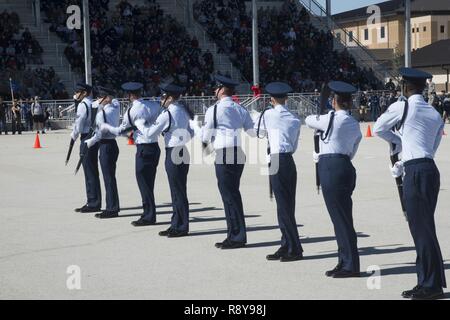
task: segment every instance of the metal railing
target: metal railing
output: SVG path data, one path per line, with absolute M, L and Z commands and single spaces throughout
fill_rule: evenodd
M 297 114 L 302 118 L 317 113 L 320 96 L 316 91 L 311 93 L 296 93 L 290 94 L 287 103 L 291 111 Z M 75 106 L 73 100 L 41 100 L 40 103 L 49 113 L 49 120 L 62 120 L 73 121 L 76 117 Z M 239 95 L 233 96 L 234 100 L 250 111 L 255 111 L 259 112 L 265 109 L 270 104 L 270 96 L 266 94 L 256 96 L 249 94 L 245 95 Z M 215 96 L 185 96 L 180 99 L 181 103 L 187 106 L 197 115 L 204 115 L 209 107 L 215 104 L 217 100 Z M 122 119 L 129 105 L 128 99 L 121 98 L 117 99 L 120 104 L 120 114 Z M 363 92 L 359 92 L 354 95 L 354 103 L 353 110 L 358 110 L 360 107 L 360 97 Z M 7 121 L 11 121 L 11 101 L 5 101 L 8 106 Z M 368 95 L 386 95 L 390 91 L 371 91 Z M 159 98 L 155 97 L 145 97 L 144 100 L 159 102 Z M 27 116 L 24 112 L 21 112 L 22 120 L 25 121 Z
M 292 112 L 297 114 L 300 118 L 304 118 L 317 112 L 317 105 L 311 100 L 303 94 L 295 93 L 294 94 L 290 94 L 288 99 L 287 104 L 289 108 Z M 252 97 L 249 101 L 241 104 L 245 107 L 250 111 L 260 112 L 269 106 L 270 102 L 270 95 L 264 94 L 256 97 Z M 315 94 L 310 94 L 308 95 L 312 96 Z
M 335 39 L 348 50 L 349 53 L 354 56 L 358 63 L 364 67 L 372 69 L 379 80 L 383 82 L 388 78 L 397 79 L 399 75 L 385 67 L 377 61 L 373 54 L 360 43 L 358 39 L 350 35 L 346 29 L 340 26 L 331 18 L 328 19 L 325 9 L 314 0 L 298 0 L 301 6 L 308 10 L 310 13 L 311 17 L 316 19 L 324 29 L 332 33 Z

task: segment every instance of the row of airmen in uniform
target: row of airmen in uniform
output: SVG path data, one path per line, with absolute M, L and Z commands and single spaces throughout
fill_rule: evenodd
M 119 125 L 119 103 L 113 99 L 113 91 L 100 87 L 99 100 L 93 102 L 91 86 L 80 84 L 75 95 L 78 101 L 77 116 L 71 137 L 73 143 L 81 134 L 82 147 L 89 147 L 89 152 L 82 162 L 86 181 L 87 204 L 75 211 L 82 212 L 100 212 L 101 198 L 98 164 L 98 150 L 106 191 L 106 209 L 95 216 L 102 218 L 116 217 L 120 209 L 115 171 L 119 152 L 115 137 L 132 132 L 137 148 L 135 164 L 136 178 L 142 199 L 143 213 L 139 220 L 132 222 L 134 226 L 154 225 L 156 221 L 154 190 L 155 177 L 160 156 L 158 136 L 163 134 L 166 150 L 165 166 L 171 192 L 173 211 L 170 229 L 158 233 L 162 236 L 181 237 L 189 234 L 189 205 L 186 186 L 189 167 L 189 153 L 185 145 L 195 135 L 215 150 L 215 171 L 224 207 L 228 232 L 225 240 L 214 245 L 221 249 L 232 249 L 244 247 L 247 241 L 243 205 L 239 188 L 245 160 L 238 135 L 229 140 L 229 130 L 243 130 L 250 135 L 268 139 L 270 159 L 278 162 L 278 170 L 269 176 L 277 204 L 277 216 L 282 236 L 280 248 L 266 259 L 285 262 L 301 260 L 303 256 L 295 215 L 295 206 L 297 175 L 293 154 L 297 148 L 301 122 L 286 106 L 288 94 L 293 90 L 288 85 L 280 82 L 267 85 L 266 91 L 271 97 L 271 105 L 253 121 L 248 111 L 231 98 L 237 82 L 217 75 L 216 95 L 218 102 L 207 110 L 203 126 L 199 126 L 191 111 L 178 101 L 184 89 L 174 84 L 161 85 L 161 103 L 141 100 L 142 83 L 127 83 L 122 86 L 131 103 Z M 418 70 L 405 68 L 401 70 L 408 104 L 403 101 L 395 102 L 379 119 L 373 128 L 378 136 L 389 142 L 393 153 L 402 152 L 402 161 L 391 167 L 395 176 L 404 175 L 404 197 L 410 230 L 416 247 L 418 283 L 413 289 L 403 292 L 403 298 L 432 299 L 440 297 L 446 284 L 442 257 L 435 231 L 434 215 L 440 183 L 439 172 L 433 159 L 440 142 L 444 124 L 438 113 L 424 101 L 421 94 L 430 75 Z M 328 86 L 334 93 L 333 110 L 327 114 L 307 117 L 305 125 L 327 135 L 320 141 L 320 154 L 314 154 L 322 187 L 324 199 L 334 227 L 338 248 L 338 265 L 333 269 L 326 272 L 326 276 L 336 278 L 360 277 L 360 266 L 356 233 L 353 225 L 352 210 L 352 196 L 356 182 L 356 173 L 351 161 L 355 155 L 362 137 L 358 122 L 350 115 L 353 94 L 357 88 L 342 82 L 331 82 Z M 90 119 L 97 108 L 95 135 L 89 137 Z M 392 130 L 399 123 L 397 132 Z

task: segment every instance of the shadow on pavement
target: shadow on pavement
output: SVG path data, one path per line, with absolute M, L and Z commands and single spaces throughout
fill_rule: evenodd
M 121 211 L 136 210 L 141 210 L 144 208 L 141 206 L 138 206 L 134 207 L 130 207 L 120 208 Z M 172 204 L 170 203 L 164 203 L 166 204 L 156 205 L 156 208 L 161 208 L 172 207 Z M 196 202 L 194 203 L 189 203 L 189 205 L 200 205 L 201 203 Z
M 222 208 L 210 207 L 203 207 L 205 208 L 190 209 L 190 213 L 200 212 L 209 211 L 214 211 L 223 210 Z M 116 218 L 134 217 L 138 217 L 142 215 L 141 213 L 137 214 L 134 214 L 120 215 Z M 166 214 L 172 214 L 173 212 L 172 210 L 169 210 L 165 211 L 161 211 L 157 212 L 157 215 Z
M 404 274 L 415 274 L 416 272 L 416 268 L 414 263 L 409 264 L 411 265 L 405 266 L 393 267 L 391 268 L 381 269 L 381 276 L 393 275 Z M 450 270 L 450 264 L 444 264 L 444 269 L 446 270 Z
M 365 247 L 359 248 L 359 252 L 360 256 L 374 255 L 387 254 L 397 253 L 409 251 L 415 251 L 414 247 L 409 246 L 407 247 L 386 248 L 376 247 Z M 330 258 L 337 258 L 337 252 L 333 252 L 335 253 L 324 254 L 311 256 L 306 256 L 305 259 L 306 260 L 327 259 Z M 386 246 L 382 246 L 385 247 L 394 246 L 392 245 L 388 245 Z
M 302 244 L 315 243 L 321 242 L 334 241 L 335 240 L 335 236 L 325 236 L 321 237 L 314 237 L 300 238 L 300 240 Z M 281 241 L 270 241 L 272 242 L 268 242 L 252 243 L 247 245 L 246 248 L 270 247 L 275 246 L 279 246 L 281 245 Z M 362 233 L 357 233 L 357 237 L 360 238 L 365 238 L 370 237 L 369 235 Z M 301 227 L 304 225 L 299 225 L 297 226 Z

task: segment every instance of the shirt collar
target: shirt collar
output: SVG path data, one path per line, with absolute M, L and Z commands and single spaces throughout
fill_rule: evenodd
M 220 100 L 220 102 L 229 101 L 233 102 L 233 101 L 232 97 L 226 96 L 224 97 Z
M 174 110 L 178 107 L 179 107 L 178 103 L 176 102 L 172 103 L 165 109 L 168 110 L 172 111 Z
M 422 95 L 420 94 L 415 94 L 413 95 L 408 98 L 408 102 L 410 103 L 415 102 L 425 102 L 425 101 Z
M 142 98 L 138 99 L 137 99 L 132 102 L 132 104 L 133 106 L 141 103 L 142 102 L 141 99 Z
M 349 111 L 345 110 L 339 110 L 334 112 L 337 114 L 341 114 L 348 115 L 349 113 Z
M 288 108 L 284 105 L 278 104 L 274 106 L 273 109 L 279 112 L 284 111 L 288 110 L 286 109 Z
M 85 100 L 91 103 L 93 102 L 93 98 L 90 96 L 86 97 L 82 99 Z

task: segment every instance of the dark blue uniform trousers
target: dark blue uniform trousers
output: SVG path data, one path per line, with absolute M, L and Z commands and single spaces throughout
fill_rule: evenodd
M 97 143 L 87 150 L 87 154 L 82 163 L 85 178 L 85 182 L 87 199 L 87 206 L 94 208 L 101 208 L 101 189 L 99 176 L 98 159 L 99 144 Z M 84 141 L 89 138 L 88 134 L 82 134 L 81 137 L 80 152 L 80 156 L 85 146 Z
M 439 289 L 446 286 L 445 274 L 441 252 L 436 233 L 434 217 L 440 186 L 440 174 L 433 160 L 431 159 L 414 159 L 405 163 L 405 174 L 403 185 L 404 197 L 410 231 L 414 240 L 417 255 L 416 266 L 418 277 L 418 285 L 423 287 Z
M 240 190 L 240 180 L 244 169 L 245 161 L 245 156 L 243 152 L 240 148 L 216 149 L 216 155 L 215 170 L 218 183 L 218 187 L 223 201 L 225 213 L 228 232 L 227 233 L 227 240 L 240 243 L 246 243 L 246 228 L 242 200 Z
M 303 251 L 299 238 L 295 214 L 297 175 L 296 166 L 291 153 L 283 153 L 271 155 L 271 164 L 278 164 L 278 170 L 275 169 L 274 174 L 270 175 L 270 180 L 275 198 L 277 203 L 277 214 L 279 226 L 282 234 L 280 252 L 289 254 L 290 255 L 300 255 Z M 275 156 L 279 159 L 274 159 Z
M 334 227 L 338 248 L 338 262 L 342 267 L 343 270 L 354 272 L 360 272 L 360 263 L 357 245 L 357 236 L 353 226 L 352 207 L 353 205 L 351 196 L 355 188 L 356 180 L 356 172 L 348 156 L 337 154 L 326 154 L 319 157 L 319 175 L 324 199 Z
M 119 149 L 117 143 L 115 139 L 105 139 L 100 141 L 100 163 L 105 187 L 106 197 L 106 211 L 113 212 L 120 212 L 119 197 L 116 178 L 116 164 L 118 159 L 119 153 Z
M 184 147 L 176 147 L 174 148 L 166 148 L 165 167 L 169 183 L 172 201 L 173 214 L 172 216 L 170 229 L 180 232 L 189 232 L 189 204 L 187 194 L 187 178 L 189 170 L 189 151 Z
M 156 208 L 154 196 L 154 186 L 156 174 L 160 156 L 160 149 L 158 143 L 152 143 L 150 144 L 138 144 L 137 149 L 135 167 L 136 178 L 141 195 L 144 211 L 141 219 L 152 223 L 156 222 Z

